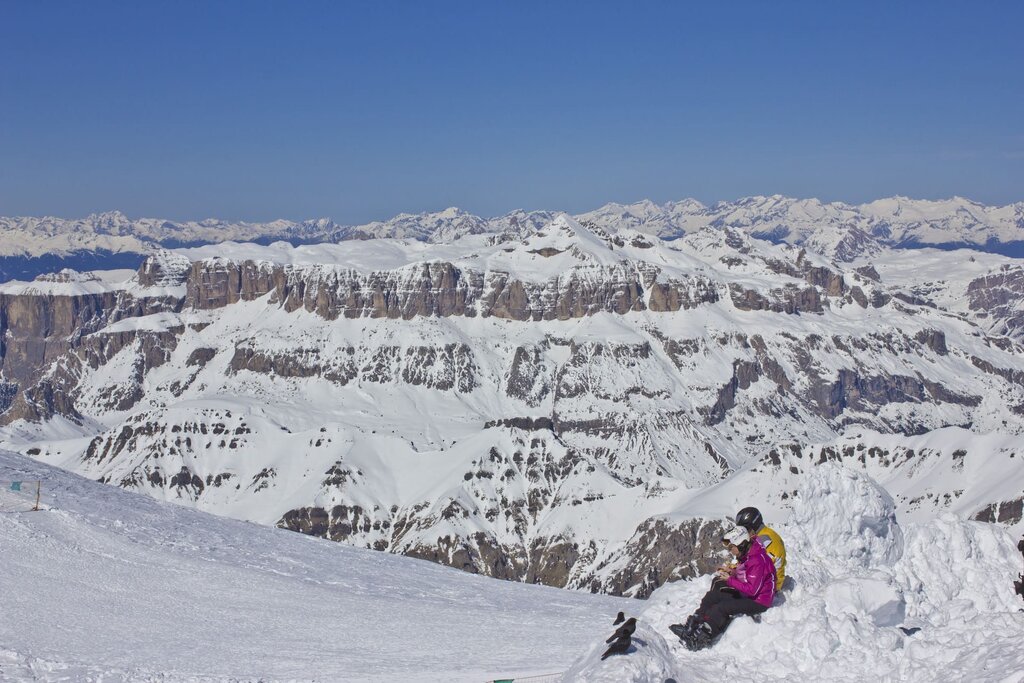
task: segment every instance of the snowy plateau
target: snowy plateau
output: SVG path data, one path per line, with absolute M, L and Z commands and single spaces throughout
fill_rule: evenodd
M 58 219 L 3 219 L 4 253 L 39 258 L 99 249 L 140 254 L 138 269 L 67 270 L 0 284 L 0 479 L 43 481 L 49 510 L 0 514 L 3 582 L 0 675 L 27 680 L 477 680 L 556 672 L 566 681 L 769 680 L 1024 680 L 1024 601 L 1013 594 L 1024 522 L 1024 265 L 1014 252 L 1024 234 L 1022 204 L 993 209 L 957 199 L 936 203 L 892 198 L 858 207 L 772 197 L 705 207 L 696 203 L 613 205 L 580 216 L 541 211 L 485 220 L 454 210 L 343 230 L 326 221 L 222 230 L 242 240 L 208 244 L 218 221 L 182 226 L 107 214 L 68 232 Z M 758 623 L 740 618 L 713 650 L 689 654 L 666 629 L 692 611 L 717 564 L 722 519 L 748 503 L 760 507 L 788 541 L 794 585 Z M 616 610 L 639 616 L 634 652 L 601 662 L 598 658 Z M 79 240 L 62 253 L 50 240 Z

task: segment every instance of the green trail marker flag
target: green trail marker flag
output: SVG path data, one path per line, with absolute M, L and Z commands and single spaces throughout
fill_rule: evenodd
M 15 491 L 21 491 L 21 488 L 22 482 L 18 481 L 15 481 L 11 482 L 10 490 Z

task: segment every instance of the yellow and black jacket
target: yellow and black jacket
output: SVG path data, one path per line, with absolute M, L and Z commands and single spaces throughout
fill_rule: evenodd
M 780 536 L 771 528 L 763 525 L 756 535 L 758 540 L 771 558 L 775 566 L 776 591 L 780 590 L 785 579 L 786 557 L 786 553 L 784 544 Z

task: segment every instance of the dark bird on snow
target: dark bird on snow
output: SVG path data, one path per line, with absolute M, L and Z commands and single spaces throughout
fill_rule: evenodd
M 625 620 L 624 612 L 620 611 L 617 615 L 613 623 L 613 625 L 617 625 L 621 623 Z
M 631 643 L 631 637 L 628 635 L 620 639 L 614 640 L 609 647 L 604 653 L 601 658 L 602 661 L 608 657 L 617 654 L 623 654 L 629 650 Z
M 620 638 L 632 636 L 636 629 L 636 617 L 631 617 L 614 632 L 605 642 L 608 643 Z

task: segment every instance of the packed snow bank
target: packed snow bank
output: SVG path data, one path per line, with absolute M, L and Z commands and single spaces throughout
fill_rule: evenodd
M 901 528 L 897 523 L 891 496 L 866 476 L 829 463 L 816 469 L 799 493 L 790 523 L 777 527 L 787 544 L 789 586 L 758 624 L 746 617 L 738 618 L 712 649 L 689 653 L 667 628 L 691 613 L 710 584 L 710 577 L 664 585 L 649 598 L 647 609 L 640 614 L 632 652 L 600 662 L 605 645 L 596 639 L 566 674 L 564 681 L 615 682 L 755 680 L 759 681 L 951 681 L 1024 681 L 1024 613 L 1011 585 L 1021 561 L 1012 536 L 994 525 L 962 521 L 950 516 Z
M 786 544 L 803 547 L 805 559 L 815 558 L 817 565 L 869 568 L 892 565 L 902 556 L 904 543 L 902 531 L 896 522 L 895 505 L 891 496 L 867 476 L 832 464 L 819 467 L 818 472 L 809 477 L 799 493 L 799 498 L 787 527 Z
M 410 558 L 362 550 L 285 531 L 216 517 L 102 485 L 15 454 L 0 451 L 0 470 L 4 479 L 42 480 L 56 495 L 55 510 L 0 515 L 0 680 L 73 681 L 247 681 L 251 680 L 384 681 L 479 681 L 508 676 L 563 671 L 572 657 L 620 610 L 636 610 L 636 601 L 488 579 Z

